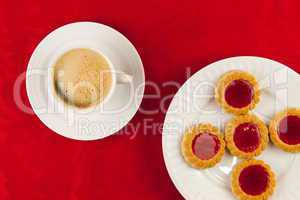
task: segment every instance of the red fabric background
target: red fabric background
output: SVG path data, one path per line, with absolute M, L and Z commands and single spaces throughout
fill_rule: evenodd
M 254 55 L 266 57 L 280 61 L 300 72 L 300 28 L 299 24 L 300 14 L 300 4 L 298 0 L 220 1 L 213 0 L 205 1 L 196 0 L 192 1 L 151 0 L 119 1 L 112 0 L 78 1 L 15 1 L 1 0 L 0 9 L 0 59 L 1 63 L 0 88 L 0 200 L 87 200 L 110 199 L 182 199 L 169 178 L 164 164 L 161 145 L 161 131 L 154 127 L 145 132 L 140 128 L 135 139 L 129 139 L 135 134 L 123 135 L 117 134 L 103 140 L 88 142 L 74 141 L 55 134 L 43 125 L 36 116 L 23 113 L 17 107 L 13 99 L 13 85 L 17 77 L 25 71 L 31 54 L 41 39 L 54 29 L 67 23 L 78 21 L 94 21 L 112 26 L 127 36 L 137 48 L 143 60 L 147 80 L 156 82 L 161 86 L 165 80 L 175 80 L 181 84 L 186 80 L 185 71 L 187 67 L 192 67 L 192 74 L 211 62 L 231 56 L 244 55 Z M 130 123 L 138 126 L 144 119 L 148 119 L 152 125 L 163 122 L 165 113 L 147 115 L 138 113 Z M 160 99 L 143 100 L 142 106 L 144 109 L 157 108 L 160 103 Z M 163 95 L 175 94 L 178 89 L 174 87 L 160 87 Z M 22 96 L 27 105 L 29 105 L 24 83 L 22 87 Z M 154 91 L 148 86 L 145 93 L 150 95 Z

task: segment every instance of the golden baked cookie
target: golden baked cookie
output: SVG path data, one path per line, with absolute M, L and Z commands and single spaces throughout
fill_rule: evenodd
M 298 108 L 290 108 L 278 113 L 277 113 L 271 121 L 269 127 L 270 136 L 272 141 L 275 145 L 276 146 L 281 149 L 288 152 L 294 152 L 292 153 L 300 152 L 300 109 Z
M 232 155 L 242 158 L 247 159 L 252 158 L 261 154 L 263 150 L 265 150 L 269 142 L 268 129 L 264 122 L 254 115 L 246 114 L 248 115 L 243 115 L 237 116 L 227 123 L 225 129 L 225 139 L 227 147 Z
M 218 129 L 210 124 L 199 124 L 190 128 L 185 132 L 182 140 L 181 147 L 182 154 L 186 162 L 191 166 L 199 169 L 211 167 L 217 164 L 222 158 L 224 154 L 225 144 L 224 140 L 222 135 Z
M 271 170 L 270 166 L 262 161 L 258 160 L 246 160 L 236 165 L 232 172 L 231 177 L 231 186 L 233 194 L 240 200 L 266 200 L 273 194 L 276 184 L 275 175 L 273 171 Z
M 251 74 L 247 72 L 239 70 L 234 70 L 227 72 L 220 77 L 217 83 L 215 90 L 215 98 L 218 104 L 227 112 L 232 113 L 236 115 L 245 114 L 250 110 L 252 110 L 256 106 L 259 101 L 260 97 L 260 92 L 258 83 L 255 77 Z

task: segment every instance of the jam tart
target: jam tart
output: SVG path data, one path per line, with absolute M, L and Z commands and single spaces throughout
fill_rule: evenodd
M 258 160 L 246 160 L 236 165 L 232 172 L 231 177 L 231 186 L 233 194 L 240 200 L 266 200 L 273 194 L 276 184 L 275 173 L 271 170 L 270 166 L 262 161 Z
M 188 129 L 184 134 L 181 144 L 181 148 L 182 154 L 186 162 L 192 167 L 200 169 L 207 168 L 215 166 L 219 162 L 220 162 L 224 154 L 225 148 L 225 143 L 222 135 L 220 131 L 215 127 L 210 124 L 198 124 Z
M 300 152 L 300 109 L 298 108 L 290 108 L 278 113 L 277 113 L 271 121 L 269 127 L 270 137 L 273 143 L 279 148 L 285 151 L 294 153 L 299 152 Z
M 227 123 L 225 129 L 225 139 L 227 147 L 231 153 L 233 155 L 241 158 L 248 159 L 252 158 L 261 154 L 263 150 L 265 150 L 269 142 L 268 129 L 264 122 L 256 116 L 252 114 L 243 115 L 237 116 Z
M 251 74 L 247 72 L 239 70 L 234 70 L 227 72 L 220 77 L 217 83 L 215 90 L 215 98 L 218 104 L 227 112 L 232 113 L 236 115 L 246 114 L 251 110 L 255 108 L 260 98 L 260 94 L 259 85 L 255 77 Z

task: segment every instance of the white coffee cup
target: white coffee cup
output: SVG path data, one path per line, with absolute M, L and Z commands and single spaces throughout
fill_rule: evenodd
M 113 61 L 110 59 L 97 47 L 95 45 L 85 41 L 75 41 L 77 42 L 72 41 L 72 43 L 67 44 L 57 49 L 53 54 L 50 59 L 48 69 L 48 77 L 47 82 L 48 88 L 48 95 L 49 99 L 48 103 L 53 103 L 59 111 L 64 112 L 63 109 L 69 109 L 82 112 L 88 112 L 96 109 L 100 107 L 105 105 L 110 100 L 114 93 L 116 89 L 116 84 L 131 84 L 133 77 L 130 75 L 121 71 L 117 70 L 113 64 Z M 73 105 L 68 104 L 61 98 L 56 93 L 54 86 L 54 66 L 57 61 L 61 56 L 70 51 L 74 49 L 89 49 L 103 56 L 109 65 L 109 67 L 111 74 L 112 80 L 109 92 L 101 101 L 94 105 L 92 105 L 86 108 L 80 108 Z

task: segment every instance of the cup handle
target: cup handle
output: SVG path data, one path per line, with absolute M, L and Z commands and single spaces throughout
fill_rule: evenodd
M 116 75 L 116 83 L 119 84 L 127 84 L 132 82 L 133 81 L 133 77 L 130 75 L 123 72 L 118 72 Z

